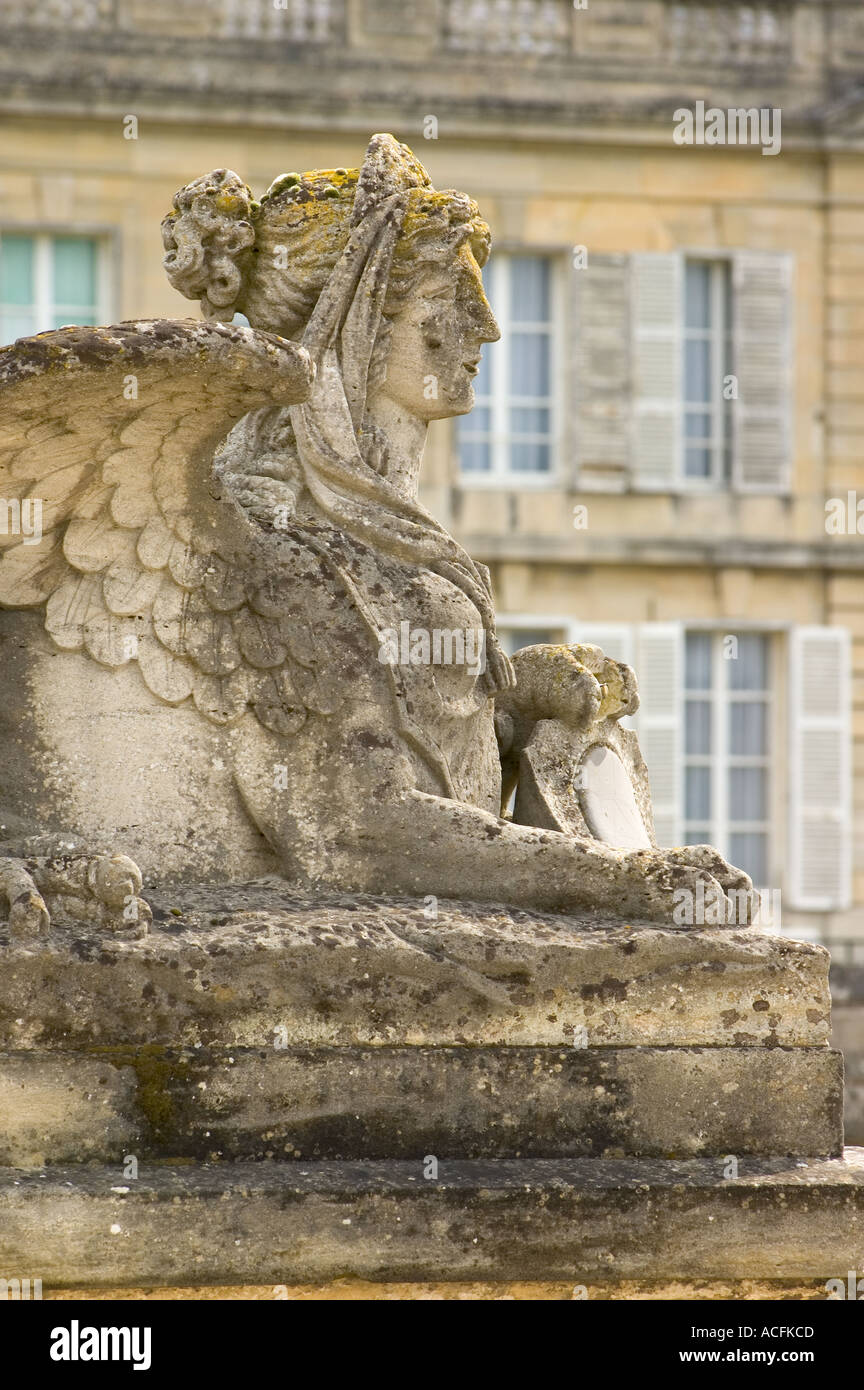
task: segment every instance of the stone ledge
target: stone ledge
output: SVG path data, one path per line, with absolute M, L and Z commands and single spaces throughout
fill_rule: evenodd
M 0 1048 L 70 1050 L 94 1045 L 271 1046 L 277 1035 L 285 1045 L 562 1045 L 583 1028 L 586 1046 L 825 1046 L 829 1037 L 828 955 L 822 947 L 763 934 L 756 929 L 673 929 L 635 922 L 611 922 L 440 900 L 437 921 L 427 921 L 420 899 L 298 896 L 276 879 L 246 885 L 178 889 L 152 896 L 156 927 L 143 943 L 70 928 L 27 942 L 0 939 Z
M 88 1160 L 119 1164 L 126 1152 L 147 1159 L 317 1159 L 524 1158 L 778 1154 L 827 1157 L 843 1151 L 843 1055 L 825 1048 L 632 1048 L 490 1047 L 377 1048 L 218 1049 L 102 1048 L 89 1055 L 27 1052 L 0 1055 L 0 1163 L 23 1168 Z
M 43 1290 L 44 1301 L 265 1301 L 282 1300 L 303 1302 L 334 1301 L 572 1301 L 574 1297 L 594 1302 L 617 1301 L 827 1301 L 828 1295 L 824 1280 L 727 1280 L 659 1281 L 647 1280 L 592 1283 L 575 1288 L 573 1282 L 477 1282 L 399 1283 L 354 1279 L 341 1279 L 322 1284 L 286 1285 L 204 1286 Z
M 347 1276 L 387 1281 L 490 1280 L 552 1281 L 781 1279 L 808 1280 L 841 1277 L 864 1262 L 864 1150 L 849 1149 L 841 1160 L 741 1160 L 739 1178 L 724 1179 L 717 1160 L 535 1160 L 441 1163 L 437 1182 L 424 1180 L 422 1163 L 225 1164 L 141 1170 L 138 1181 L 123 1183 L 116 1168 L 69 1168 L 29 1175 L 10 1169 L 0 1171 L 0 1269 L 26 1269 L 50 1288 L 318 1283 Z

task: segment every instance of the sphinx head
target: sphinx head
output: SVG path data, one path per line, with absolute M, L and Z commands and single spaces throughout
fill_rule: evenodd
M 434 191 L 424 169 L 407 148 L 388 136 L 375 136 L 361 170 L 322 170 L 280 176 L 258 203 L 239 176 L 223 168 L 192 182 L 177 194 L 172 213 L 163 221 L 164 263 L 171 283 L 187 297 L 199 300 L 206 317 L 229 321 L 240 311 L 255 328 L 299 340 L 355 228 L 394 194 L 401 195 L 398 235 L 387 265 L 368 373 L 367 395 L 383 394 L 419 418 L 428 420 L 467 413 L 473 405 L 472 379 L 477 371 L 483 344 L 501 336 L 483 289 L 481 270 L 489 255 L 489 230 L 473 200 L 458 191 Z

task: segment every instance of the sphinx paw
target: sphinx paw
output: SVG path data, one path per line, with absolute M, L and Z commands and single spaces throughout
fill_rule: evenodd
M 147 935 L 152 917 L 151 909 L 142 895 L 142 875 L 134 861 L 122 854 L 89 853 L 73 839 L 52 841 L 47 837 L 35 837 L 13 848 L 0 847 L 0 898 L 9 901 L 9 929 L 15 936 L 34 936 L 46 931 L 52 922 L 59 925 L 91 925 L 103 930 L 139 938 Z
M 753 887 L 752 879 L 743 871 L 729 864 L 717 850 L 708 845 L 689 845 L 661 851 L 665 861 L 674 866 L 688 866 L 708 873 L 720 886 L 726 900 L 727 924 L 748 925 L 757 922 L 759 911 L 759 894 Z

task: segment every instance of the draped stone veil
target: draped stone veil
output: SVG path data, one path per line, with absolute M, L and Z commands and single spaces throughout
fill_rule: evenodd
M 514 682 L 511 664 L 497 641 L 489 578 L 417 500 L 406 497 L 364 460 L 359 437 L 366 413 L 369 368 L 381 318 L 395 247 L 404 221 L 410 188 L 421 186 L 416 171 L 419 165 L 401 166 L 398 144 L 390 137 L 382 172 L 380 137 L 374 137 L 358 185 L 349 239 L 317 302 L 302 339 L 317 365 L 317 376 L 308 402 L 289 408 L 302 478 L 316 508 L 337 531 L 345 532 L 379 552 L 427 568 L 459 587 L 479 611 L 486 637 L 485 693 L 510 687 Z M 381 627 L 373 601 L 351 584 L 365 621 L 377 634 Z

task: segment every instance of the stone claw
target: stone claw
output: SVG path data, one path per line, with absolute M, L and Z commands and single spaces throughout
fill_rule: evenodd
M 35 937 L 47 932 L 50 925 L 50 916 L 46 905 L 34 884 L 31 889 L 26 889 L 10 902 L 9 921 L 9 928 L 11 935 L 23 938 Z

